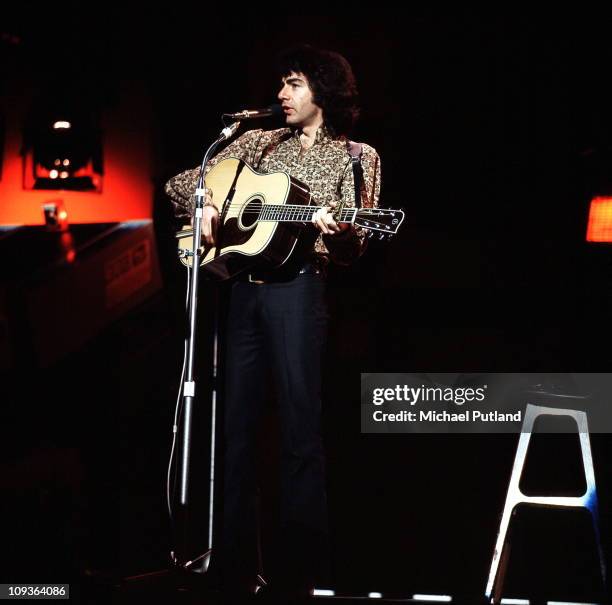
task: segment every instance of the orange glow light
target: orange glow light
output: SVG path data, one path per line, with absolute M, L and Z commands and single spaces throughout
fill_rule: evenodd
M 5 125 L 2 173 L 0 181 L 0 225 L 45 225 L 45 215 L 40 208 L 53 200 L 53 196 L 60 196 L 71 224 L 112 223 L 152 218 L 154 188 L 152 174 L 153 161 L 151 139 L 153 115 L 151 111 L 149 93 L 139 85 L 131 84 L 121 92 L 121 102 L 108 107 L 101 115 L 98 126 L 102 134 L 104 178 L 95 171 L 91 161 L 85 166 L 75 165 L 76 158 L 72 157 L 68 149 L 60 148 L 48 158 L 48 165 L 36 164 L 36 173 L 32 164 L 25 164 L 22 152 L 24 145 L 22 126 L 27 120 L 27 108 L 33 103 L 28 82 L 20 77 L 14 81 L 9 78 L 15 89 L 15 102 L 5 103 L 3 108 Z M 68 172 L 68 179 L 90 176 L 95 189 L 82 191 L 60 188 L 68 180 L 60 178 L 60 172 Z M 54 188 L 37 190 L 27 183 L 38 178 L 53 178 Z M 50 130 L 56 121 L 71 121 L 67 115 L 53 116 L 47 123 Z M 69 130 L 53 130 L 54 133 L 69 134 L 77 123 Z
M 612 243 L 612 197 L 596 197 L 591 201 L 587 229 L 586 240 L 590 242 L 608 242 Z

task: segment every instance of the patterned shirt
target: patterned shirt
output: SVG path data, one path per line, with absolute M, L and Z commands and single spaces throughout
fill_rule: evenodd
M 333 138 L 324 125 L 318 129 L 313 147 L 304 150 L 299 137 L 301 131 L 288 128 L 269 131 L 259 130 L 247 131 L 213 158 L 206 167 L 206 173 L 220 161 L 229 157 L 236 157 L 243 160 L 259 171 L 265 173 L 284 171 L 310 187 L 314 203 L 333 208 L 342 199 L 347 207 L 354 207 L 355 193 L 353 171 L 345 137 Z M 334 235 L 321 234 L 315 242 L 315 251 L 324 263 L 329 258 L 339 264 L 349 264 L 363 252 L 367 241 L 363 229 L 352 228 Z M 175 206 L 175 214 L 178 219 L 190 219 L 193 209 L 195 188 L 199 174 L 199 166 L 171 178 L 164 188 Z M 363 169 L 363 181 L 361 189 L 361 207 L 377 207 L 380 193 L 380 159 L 375 149 L 363 143 L 362 165 Z

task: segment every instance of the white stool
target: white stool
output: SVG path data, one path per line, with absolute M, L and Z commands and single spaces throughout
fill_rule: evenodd
M 485 596 L 492 603 L 499 603 L 501 599 L 507 561 L 505 557 L 506 538 L 512 513 L 517 504 L 527 504 L 558 508 L 584 508 L 590 512 L 596 539 L 604 588 L 606 583 L 606 572 L 600 534 L 597 497 L 593 464 L 586 413 L 582 411 L 544 407 L 528 404 L 526 409 L 507 494 L 488 579 Z M 519 488 L 532 431 L 536 418 L 543 415 L 568 416 L 575 420 L 578 428 L 584 470 L 586 481 L 586 491 L 582 496 L 566 497 L 526 496 Z

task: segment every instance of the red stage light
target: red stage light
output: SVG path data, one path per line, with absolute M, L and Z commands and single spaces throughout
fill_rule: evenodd
M 6 107 L 2 173 L 0 180 L 0 225 L 40 225 L 46 222 L 40 206 L 54 200 L 52 195 L 62 199 L 70 224 L 123 222 L 150 218 L 152 214 L 154 183 L 151 137 L 152 115 L 148 91 L 129 84 L 121 93 L 121 101 L 100 111 L 88 105 L 75 102 L 70 114 L 46 101 L 36 104 L 21 79 L 13 83 L 15 101 Z M 42 155 L 34 155 L 39 149 Z
M 591 201 L 587 229 L 586 240 L 590 242 L 607 242 L 612 243 L 612 197 L 596 197 Z

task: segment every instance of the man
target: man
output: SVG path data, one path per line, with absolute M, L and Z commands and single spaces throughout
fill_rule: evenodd
M 249 591 L 256 573 L 255 469 L 254 464 L 255 429 L 264 400 L 264 383 L 267 367 L 273 367 L 281 429 L 281 567 L 272 581 L 281 593 L 307 594 L 317 574 L 317 561 L 323 559 L 328 536 L 323 449 L 321 435 L 321 357 L 328 320 L 324 297 L 324 270 L 329 260 L 347 265 L 363 253 L 365 233 L 348 224 L 336 224 L 331 211 L 342 199 L 347 207 L 355 204 L 355 189 L 347 136 L 357 117 L 357 88 L 349 63 L 339 54 L 306 46 L 286 52 L 280 59 L 281 90 L 277 94 L 285 115 L 286 128 L 271 131 L 253 130 L 245 133 L 210 161 L 207 170 L 229 156 L 241 158 L 262 173 L 284 171 L 309 186 L 315 202 L 320 205 L 308 230 L 314 235 L 304 262 L 288 275 L 286 270 L 253 273 L 238 277 L 232 288 L 226 333 L 224 517 L 220 551 L 223 581 L 227 589 Z M 361 206 L 376 206 L 380 189 L 380 160 L 374 148 L 363 144 L 362 164 Z M 179 218 L 190 218 L 198 168 L 173 177 L 166 186 Z M 212 203 L 214 192 L 208 191 L 203 220 L 203 238 L 214 245 L 220 214 Z

